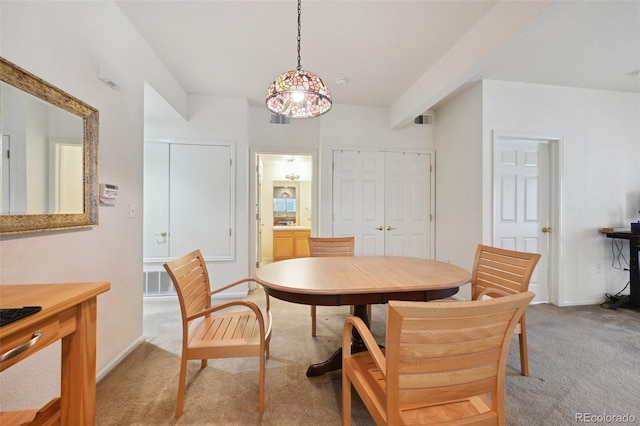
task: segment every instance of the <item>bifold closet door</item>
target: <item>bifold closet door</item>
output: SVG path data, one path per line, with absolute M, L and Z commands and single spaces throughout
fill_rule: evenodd
M 333 237 L 355 235 L 355 255 L 365 255 L 372 256 L 385 254 L 385 241 L 384 218 L 385 203 L 384 194 L 384 153 L 375 151 L 356 151 L 341 150 L 333 152 Z
M 333 236 L 355 235 L 356 239 L 355 255 L 381 255 L 431 258 L 431 218 L 431 155 L 423 153 L 336 150 L 333 154 Z
M 432 217 L 431 204 L 431 172 L 430 155 L 423 153 L 385 152 L 385 255 L 417 257 L 430 259 L 434 256 L 431 251 L 431 221 Z
M 233 184 L 232 149 L 230 145 L 168 143 L 145 143 L 145 171 L 144 256 L 145 260 L 159 260 L 175 258 L 199 248 L 207 260 L 220 260 L 233 258 Z
M 174 258 L 199 248 L 206 258 L 230 258 L 232 238 L 231 211 L 231 178 L 230 147 L 224 146 L 171 144 L 169 191 L 170 196 L 169 215 L 171 232 L 170 257 Z

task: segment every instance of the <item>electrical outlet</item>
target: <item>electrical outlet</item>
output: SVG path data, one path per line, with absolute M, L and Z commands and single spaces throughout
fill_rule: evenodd
M 600 274 L 601 272 L 602 274 L 602 264 L 598 263 L 596 265 L 596 273 Z

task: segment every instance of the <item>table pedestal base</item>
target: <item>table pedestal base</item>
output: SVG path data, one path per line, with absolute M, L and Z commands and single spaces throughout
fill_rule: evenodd
M 340 347 L 326 360 L 309 366 L 306 373 L 306 377 L 314 377 L 319 376 L 331 371 L 341 370 L 342 366 L 342 348 Z M 354 353 L 362 352 L 367 350 L 366 346 L 358 332 L 354 327 L 352 335 L 352 345 L 351 352 Z M 367 305 L 354 305 L 354 316 L 361 318 L 368 328 L 369 326 L 369 321 L 367 313 Z
M 342 348 L 338 348 L 328 359 L 322 362 L 313 364 L 308 367 L 306 374 L 307 377 L 316 377 L 324 374 L 331 371 L 336 371 L 342 369 Z

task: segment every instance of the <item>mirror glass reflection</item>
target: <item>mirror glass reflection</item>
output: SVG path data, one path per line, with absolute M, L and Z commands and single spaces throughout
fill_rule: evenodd
M 2 147 L 2 161 L 0 167 L 0 214 L 5 215 L 67 214 L 80 214 L 84 212 L 84 190 L 83 149 L 84 127 L 83 118 L 62 109 L 8 84 L 0 83 Z
M 299 190 L 299 182 L 274 181 L 273 200 L 273 208 L 274 224 L 275 226 L 284 225 L 296 225 L 298 221 L 297 218 L 297 198 Z

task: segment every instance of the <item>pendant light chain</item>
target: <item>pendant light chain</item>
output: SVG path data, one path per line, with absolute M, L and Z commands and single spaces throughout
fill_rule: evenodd
M 301 0 L 298 0 L 298 22 L 297 49 L 297 62 L 298 64 L 296 69 L 301 71 L 301 16 Z

